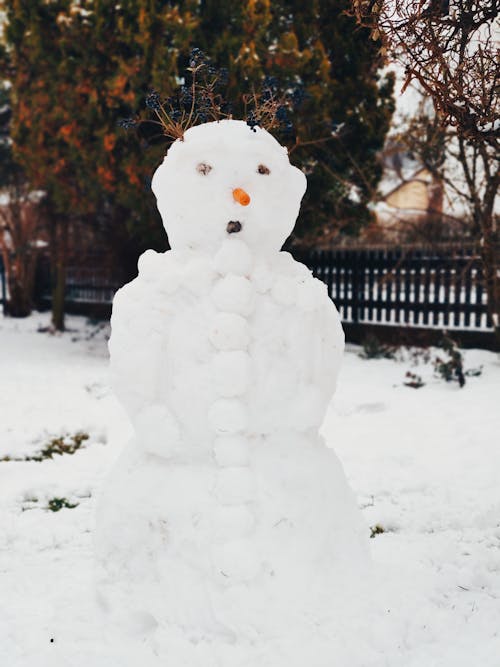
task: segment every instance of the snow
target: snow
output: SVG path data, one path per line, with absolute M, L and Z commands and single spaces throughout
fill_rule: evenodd
M 248 425 L 248 418 L 245 407 L 241 401 L 234 399 L 229 399 L 221 398 L 216 400 L 209 409 L 209 420 L 217 434 L 236 434 L 246 429 Z
M 240 436 L 223 436 L 215 439 L 214 444 L 214 454 L 220 466 L 246 466 L 249 462 L 249 452 L 244 438 Z
M 249 332 L 249 328 L 245 318 L 237 314 L 221 312 L 218 312 L 213 318 L 208 330 L 209 340 L 218 350 L 233 350 L 235 351 L 244 349 L 248 346 L 250 339 Z
M 214 259 L 214 268 L 222 275 L 230 273 L 242 276 L 248 275 L 251 273 L 253 261 L 252 255 L 247 245 L 238 239 L 228 239 L 223 242 Z
M 305 186 L 305 176 L 289 163 L 286 151 L 264 129 L 253 132 L 242 121 L 224 121 L 191 128 L 171 149 L 153 177 L 153 187 L 172 250 L 165 253 L 146 252 L 139 261 L 139 276 L 116 293 L 111 321 L 109 381 L 124 411 L 107 388 L 103 327 L 90 333 L 87 327 L 56 339 L 29 329 L 35 318 L 5 331 L 6 365 L 21 391 L 35 387 L 9 414 L 5 429 L 18 437 L 17 454 L 7 451 L 0 461 L 0 472 L 18 470 L 20 475 L 6 477 L 9 494 L 1 508 L 7 529 L 0 546 L 0 566 L 15 604 L 7 606 L 6 647 L 20 665 L 42 660 L 55 664 L 137 664 L 139 652 L 143 663 L 212 667 L 302 667 L 418 665 L 448 628 L 438 584 L 430 574 L 390 556 L 374 568 L 369 553 L 369 533 L 340 461 L 319 432 L 337 383 L 344 342 L 340 318 L 322 283 L 280 248 L 293 227 Z M 356 420 L 342 413 L 342 398 L 324 422 L 326 438 L 348 457 L 355 451 L 351 432 L 368 423 L 367 437 L 359 441 L 351 475 L 367 516 L 377 507 L 370 533 L 379 541 L 396 533 L 406 517 L 385 504 L 384 475 L 363 467 L 379 437 L 393 420 L 380 418 L 393 396 L 381 390 L 378 374 L 370 392 L 378 401 L 358 404 L 367 382 L 368 362 L 354 358 Z M 428 421 L 405 404 L 397 435 L 395 463 L 401 468 L 392 483 L 403 499 L 414 492 L 412 454 L 429 446 Z M 42 631 L 54 639 L 40 646 L 24 641 L 23 612 L 32 590 L 56 612 L 42 611 Z M 52 570 L 54 590 L 23 589 L 26 570 L 40 540 L 44 565 L 36 573 L 44 581 Z M 70 544 L 71 584 L 63 588 L 59 557 L 46 561 L 51 543 L 60 548 Z M 55 522 L 63 537 L 50 538 L 49 515 L 71 514 L 72 523 Z M 32 350 L 52 350 L 57 342 L 55 371 L 49 356 L 49 371 Z M 96 376 L 83 398 L 75 369 Z M 29 348 L 18 375 L 11 354 L 15 346 Z M 402 423 L 420 437 L 406 452 Z M 78 476 L 67 474 L 73 461 L 89 464 Z M 52 470 L 53 480 L 35 478 L 39 470 Z M 482 581 L 496 595 L 496 585 L 483 575 Z M 16 400 L 8 390 L 0 395 L 5 403 Z M 489 528 L 497 506 L 482 520 Z M 77 608 L 79 622 L 62 610 Z M 27 564 L 23 559 L 25 538 L 30 544 Z M 69 401 L 71 416 L 58 423 Z M 34 346 L 30 339 L 38 335 L 43 344 Z M 37 433 L 47 418 L 46 435 Z M 14 568 L 8 553 L 19 555 Z M 70 401 L 72 382 L 77 399 Z
M 219 311 L 238 314 L 242 316 L 246 316 L 250 315 L 254 307 L 254 293 L 253 288 L 249 280 L 242 276 L 230 274 L 220 280 L 215 287 L 212 293 L 212 297 L 214 304 Z
M 142 410 L 136 418 L 136 429 L 140 431 L 142 436 L 138 444 L 145 452 L 168 459 L 172 458 L 175 459 L 182 454 L 182 443 L 179 426 L 175 418 L 172 414 L 166 407 L 158 405 L 151 405 Z
M 343 608 L 338 626 L 340 665 L 465 667 L 474 664 L 497 667 L 500 648 L 500 507 L 498 489 L 500 415 L 497 408 L 500 367 L 498 355 L 478 350 L 465 351 L 466 367 L 483 366 L 482 376 L 468 378 L 464 389 L 434 378 L 430 364 L 422 360 L 415 368 L 409 352 L 397 360 L 363 360 L 356 347 L 347 347 L 337 392 L 321 430 L 341 459 L 368 526 L 380 526 L 384 531 L 369 541 L 382 587 L 385 618 L 377 618 L 371 625 L 361 618 L 357 629 L 349 620 L 349 608 Z M 76 453 L 42 461 L 0 461 L 0 588 L 2 595 L 0 619 L 0 659 L 7 667 L 131 667 L 162 664 L 140 634 L 121 634 L 103 623 L 92 594 L 92 536 L 96 494 L 107 471 L 113 466 L 132 430 L 126 415 L 110 391 L 104 329 L 76 317 L 68 319 L 72 331 L 59 336 L 36 332 L 39 325 L 48 325 L 48 315 L 36 315 L 26 320 L 0 319 L 0 458 L 33 455 L 50 437 L 84 430 L 90 437 Z M 304 654 L 303 637 L 296 636 L 294 646 L 300 665 L 332 665 L 319 642 Z M 217 450 L 222 457 L 247 456 L 232 435 L 218 439 Z M 230 644 L 219 656 L 220 660 L 234 658 L 233 665 L 268 664 L 265 659 L 245 662 Z M 409 369 L 421 375 L 427 384 L 417 391 L 403 385 L 404 375 Z M 78 507 L 51 512 L 44 508 L 53 497 L 63 497 Z M 195 665 L 210 665 L 203 644 L 194 644 Z M 170 656 L 175 656 L 176 637 L 169 638 Z M 249 647 L 249 656 L 260 656 L 256 647 Z M 238 460 L 224 459 L 224 465 L 239 465 Z
M 212 363 L 212 371 L 213 385 L 217 394 L 225 398 L 242 395 L 247 391 L 250 379 L 250 375 L 251 359 L 247 352 L 240 350 L 219 352 L 215 357 Z

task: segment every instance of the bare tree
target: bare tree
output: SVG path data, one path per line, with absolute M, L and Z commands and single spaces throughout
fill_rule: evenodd
M 499 156 L 500 152 L 500 111 L 499 92 L 500 86 L 499 49 L 500 27 L 498 22 L 499 0 L 351 0 L 353 12 L 361 25 L 370 27 L 373 39 L 382 39 L 382 49 L 387 58 L 401 65 L 405 73 L 404 89 L 413 81 L 432 102 L 433 115 L 427 114 L 427 130 L 434 138 L 426 143 L 422 130 L 425 125 L 424 118 L 407 129 L 407 142 L 421 157 L 427 154 L 426 167 L 431 167 L 443 177 L 454 196 L 462 200 L 470 212 L 472 232 L 480 234 L 483 272 L 488 299 L 489 312 L 497 335 L 500 340 L 500 283 L 499 246 L 495 203 L 500 182 Z M 432 150 L 440 147 L 446 161 L 432 161 Z
M 30 192 L 25 183 L 18 179 L 14 179 L 9 186 L 2 191 L 2 199 L 0 203 L 0 252 L 2 256 L 6 272 L 8 289 L 8 298 L 6 306 L 6 313 L 14 317 L 25 317 L 31 313 L 37 253 L 44 243 L 40 237 L 42 223 L 39 204 L 40 196 L 36 193 Z

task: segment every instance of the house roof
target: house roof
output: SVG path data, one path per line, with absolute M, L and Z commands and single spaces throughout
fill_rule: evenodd
M 416 169 L 415 168 L 410 172 L 404 173 L 403 169 L 400 176 L 393 172 L 386 171 L 379 185 L 378 189 L 382 199 L 384 200 L 401 188 L 409 183 L 417 181 L 422 182 L 427 184 L 431 182 L 432 178 L 426 167 L 420 167 Z M 425 173 L 427 176 L 423 177 Z

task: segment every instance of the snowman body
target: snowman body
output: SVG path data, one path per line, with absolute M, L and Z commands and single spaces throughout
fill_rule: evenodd
M 149 251 L 140 258 L 138 277 L 119 291 L 114 300 L 110 349 L 114 389 L 131 417 L 136 435 L 123 452 L 101 495 L 96 535 L 101 595 L 111 609 L 185 633 L 188 638 L 278 635 L 309 618 L 321 619 L 341 585 L 368 566 L 365 530 L 343 472 L 332 450 L 326 448 L 318 431 L 335 387 L 343 346 L 343 334 L 337 312 L 321 282 L 313 278 L 308 269 L 279 249 L 292 229 L 305 186 L 303 174 L 290 165 L 282 147 L 264 131 L 253 133 L 239 121 L 227 121 L 189 129 L 183 145 L 174 145 L 152 182 L 173 250 L 160 254 Z M 175 187 L 185 170 L 193 175 L 193 188 Z

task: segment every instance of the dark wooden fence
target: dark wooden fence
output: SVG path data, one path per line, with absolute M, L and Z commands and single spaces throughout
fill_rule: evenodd
M 327 284 L 330 296 L 335 302 L 344 321 L 356 323 L 391 324 L 446 328 L 487 330 L 493 328 L 487 312 L 487 298 L 484 286 L 479 256 L 475 247 L 449 247 L 443 248 L 400 248 L 363 250 L 353 249 L 315 252 L 303 259 L 315 275 Z
M 312 270 L 314 275 L 326 283 L 331 297 L 339 309 L 348 341 L 359 342 L 370 332 L 386 340 L 411 344 L 429 344 L 437 341 L 443 330 L 454 331 L 462 344 L 497 348 L 487 310 L 487 295 L 484 287 L 478 247 L 470 244 L 433 247 L 397 247 L 362 249 L 356 248 L 309 252 L 294 252 L 295 256 Z M 66 301 L 69 311 L 105 315 L 109 314 L 113 295 L 120 283 L 107 271 L 90 267 L 70 269 L 68 273 Z M 44 292 L 46 304 L 50 298 L 50 291 L 48 283 Z
M 361 342 L 369 332 L 381 339 L 397 343 L 420 344 L 437 343 L 444 329 L 454 333 L 463 345 L 498 349 L 487 307 L 487 296 L 484 284 L 478 247 L 472 244 L 431 247 L 400 247 L 361 249 L 357 248 L 313 252 L 299 257 L 312 270 L 314 275 L 326 283 L 330 296 L 337 306 L 343 322 L 347 339 L 353 342 Z
M 111 306 L 114 294 L 124 281 L 116 278 L 109 269 L 100 267 L 91 260 L 88 266 L 82 267 L 69 266 L 67 270 L 66 281 L 65 303 L 66 311 L 70 313 L 78 313 L 100 318 L 108 318 L 111 313 Z M 50 307 L 52 297 L 51 288 L 50 266 L 47 257 L 38 266 L 35 284 L 35 304 L 37 308 L 42 309 Z
M 70 303 L 96 303 L 111 304 L 115 291 L 121 286 L 109 271 L 90 267 L 77 268 L 69 267 L 66 280 L 66 301 Z

